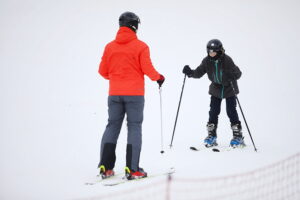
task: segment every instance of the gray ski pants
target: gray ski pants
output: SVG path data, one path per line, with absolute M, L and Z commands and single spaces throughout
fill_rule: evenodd
M 139 167 L 139 161 L 141 149 L 142 141 L 142 124 L 143 120 L 144 100 L 144 96 L 108 96 L 108 123 L 107 125 L 101 141 L 100 160 L 99 166 L 104 165 L 108 169 L 113 169 L 115 164 L 116 157 L 115 152 L 117 142 L 120 132 L 125 114 L 126 114 L 127 118 L 127 123 L 128 133 L 127 138 L 126 161 L 126 166 L 132 170 L 137 171 Z

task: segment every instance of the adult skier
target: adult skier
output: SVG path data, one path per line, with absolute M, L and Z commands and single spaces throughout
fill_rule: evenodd
M 211 82 L 209 89 L 209 93 L 211 96 L 210 108 L 209 115 L 209 119 L 207 125 L 208 136 L 204 139 L 204 143 L 206 147 L 210 147 L 218 145 L 217 142 L 217 137 L 218 117 L 220 113 L 221 109 L 221 105 L 222 99 L 226 99 L 226 111 L 231 123 L 231 128 L 233 132 L 233 137 L 229 144 L 233 147 L 241 146 L 245 146 L 241 123 L 236 109 L 236 97 L 232 85 L 238 95 L 239 91 L 237 81 L 241 76 L 241 72 L 239 68 L 235 65 L 232 59 L 226 54 L 222 44 L 220 40 L 216 39 L 211 39 L 207 44 L 207 56 L 203 59 L 201 64 L 193 71 L 189 66 L 190 65 L 185 65 L 182 72 L 190 78 L 201 78 L 206 72 L 208 77 Z
M 139 166 L 140 156 L 142 141 L 142 128 L 144 104 L 144 75 L 147 75 L 153 81 L 157 81 L 160 87 L 165 80 L 164 76 L 158 73 L 153 66 L 150 57 L 149 47 L 143 42 L 138 39 L 136 34 L 140 20 L 138 16 L 131 12 L 124 12 L 119 18 L 119 25 L 120 27 L 114 40 L 106 45 L 99 68 L 99 74 L 109 81 L 108 112 L 108 123 L 102 137 L 101 144 L 99 168 L 102 178 L 106 178 L 114 175 L 114 169 L 116 158 L 115 152 L 118 138 L 125 114 L 127 117 L 127 125 L 128 131 L 127 140 L 125 173 L 128 180 L 146 177 L 147 173 Z

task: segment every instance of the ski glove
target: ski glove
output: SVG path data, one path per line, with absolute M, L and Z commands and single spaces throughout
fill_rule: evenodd
M 189 66 L 190 65 L 185 65 L 182 72 L 188 76 L 188 77 L 192 77 L 194 72 Z
M 223 85 L 226 86 L 230 86 L 230 82 L 232 82 L 236 80 L 234 77 L 235 76 L 231 73 L 227 73 L 229 72 L 224 71 L 222 82 Z
M 160 74 L 160 77 L 157 81 L 157 82 L 159 86 L 160 87 L 161 87 L 165 80 L 165 77 L 164 76 Z

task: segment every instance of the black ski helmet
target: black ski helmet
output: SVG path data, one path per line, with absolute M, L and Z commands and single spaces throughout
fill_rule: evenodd
M 225 52 L 225 50 L 224 49 L 221 41 L 217 39 L 214 39 L 210 40 L 207 44 L 207 53 L 211 52 L 211 51 L 219 53 L 221 53 L 221 54 Z
M 119 18 L 119 23 L 120 27 L 121 27 L 125 26 L 131 28 L 135 33 L 138 29 L 138 24 L 140 23 L 140 19 L 139 18 L 135 13 L 131 12 L 127 12 L 129 11 L 122 13 L 121 16 Z

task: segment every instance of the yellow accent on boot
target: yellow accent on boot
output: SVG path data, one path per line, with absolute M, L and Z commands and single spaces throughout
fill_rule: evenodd
M 125 177 L 129 180 L 130 180 L 131 174 L 131 169 L 130 171 L 129 167 L 125 167 Z
M 104 165 L 102 165 L 98 168 L 100 169 L 100 174 L 105 172 L 106 170 Z
M 129 173 L 129 175 L 131 171 L 130 170 L 128 167 L 125 167 L 125 173 Z

